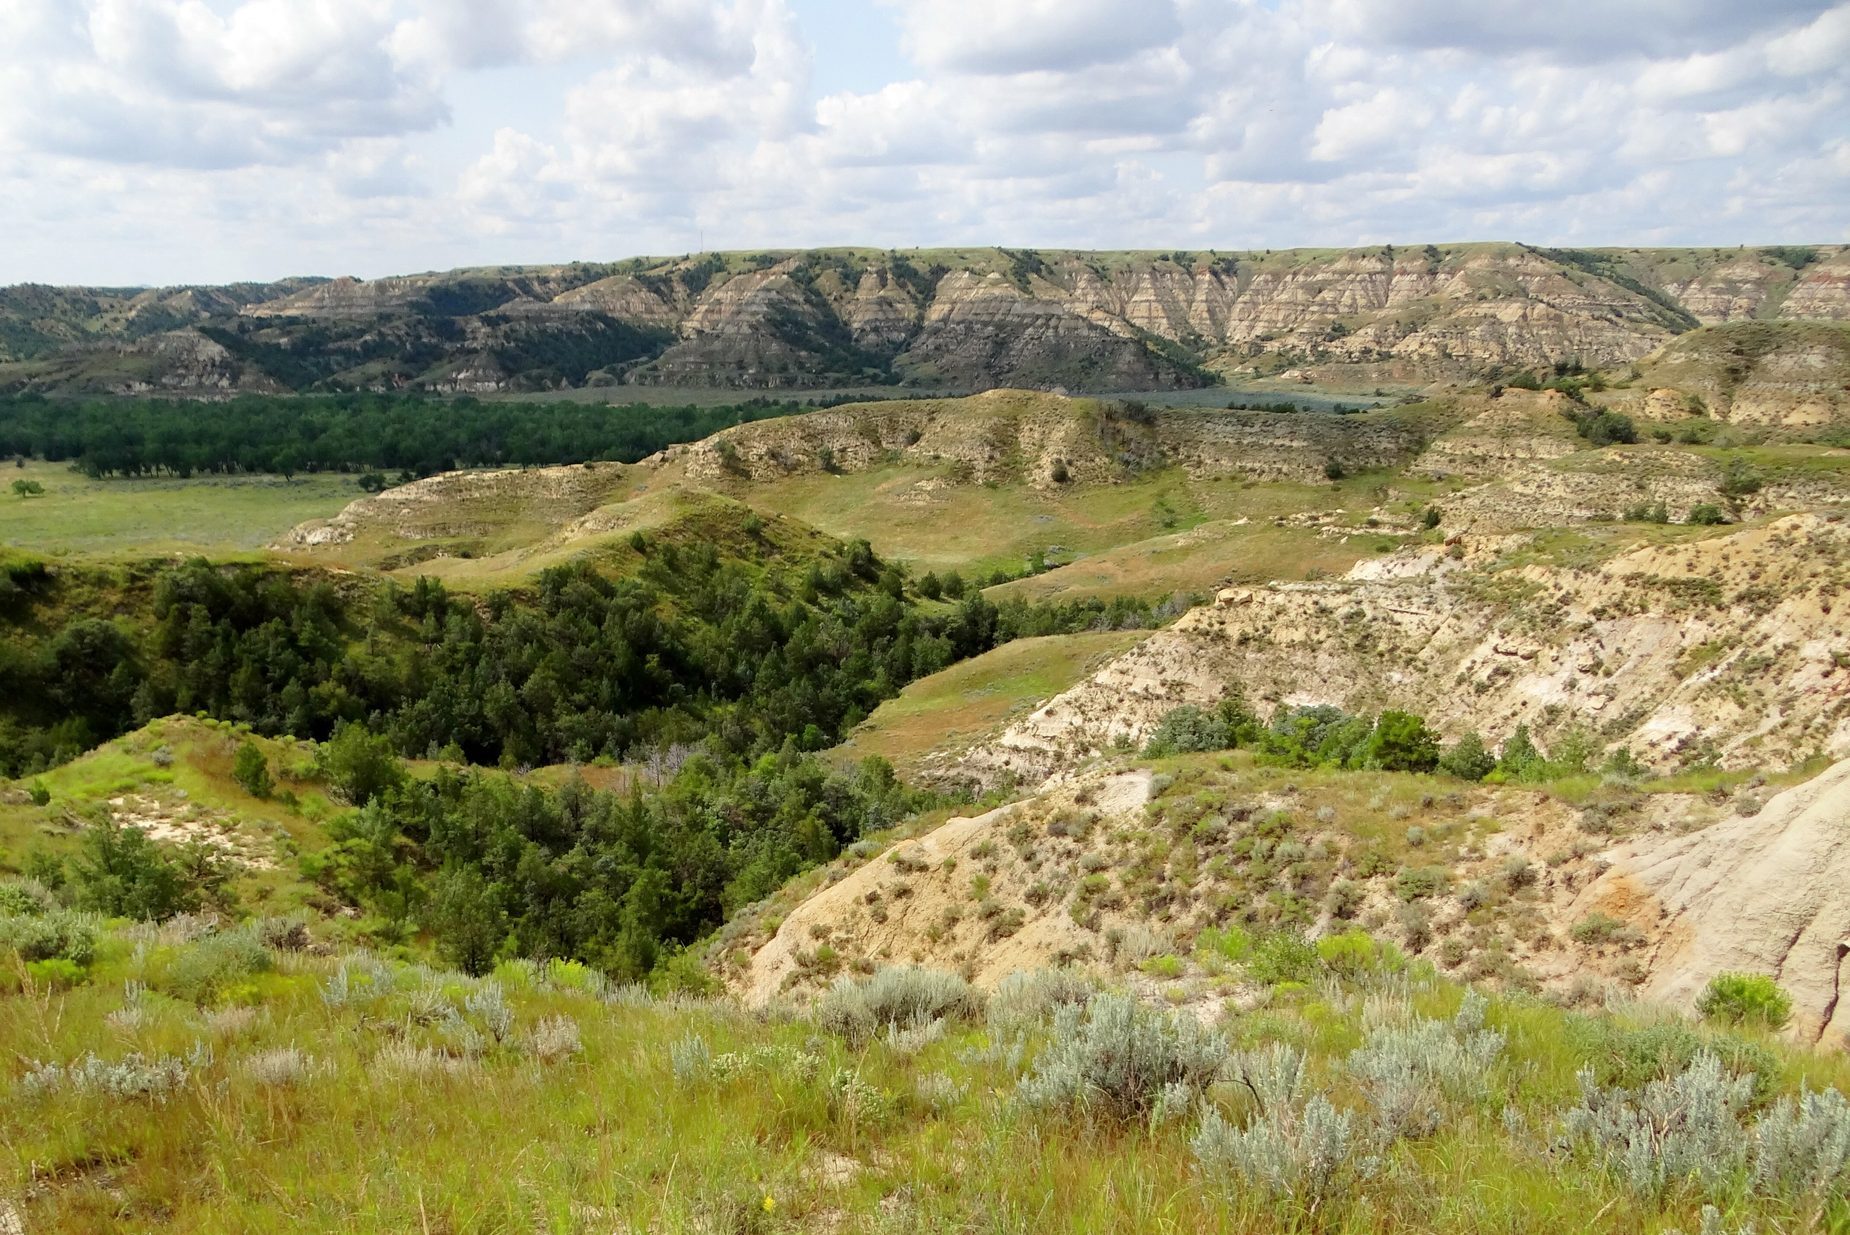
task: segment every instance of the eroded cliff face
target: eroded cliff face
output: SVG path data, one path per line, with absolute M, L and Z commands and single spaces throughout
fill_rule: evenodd
M 1811 428 L 1850 420 L 1850 322 L 1773 323 L 1738 321 L 1690 332 L 1637 363 L 1641 378 L 1628 398 L 1614 398 L 1626 409 L 1657 419 L 1669 414 L 1702 414 L 1745 426 Z
M 175 289 L 123 294 L 84 289 L 7 289 L 0 298 L 16 359 L 48 355 L 79 340 L 111 339 L 134 351 L 149 333 L 212 322 L 300 353 L 341 345 L 357 334 L 414 337 L 428 344 L 413 364 L 384 375 L 359 366 L 351 383 L 456 388 L 459 365 L 475 374 L 466 388 L 494 389 L 578 381 L 572 374 L 528 375 L 537 364 L 461 365 L 476 319 L 519 320 L 535 332 L 648 333 L 650 347 L 572 345 L 600 380 L 776 388 L 903 382 L 954 387 L 1149 389 L 1197 384 L 1210 373 L 1314 366 L 1414 380 L 1474 377 L 1495 369 L 1538 368 L 1567 360 L 1605 368 L 1636 362 L 1703 323 L 1850 319 L 1850 254 L 1840 247 L 1750 250 L 1544 250 L 1514 243 L 1358 250 L 1104 254 L 1023 250 L 911 251 L 824 250 L 534 268 L 496 268 L 258 289 Z M 266 375 L 285 384 L 332 382 L 347 369 L 309 359 L 299 373 Z
M 1812 754 L 1850 755 L 1850 678 L 1838 666 L 1836 649 L 1850 633 L 1839 593 L 1850 584 L 1850 526 L 1832 516 L 1801 514 L 1688 543 L 1635 549 L 1590 568 L 1513 564 L 1532 551 L 1528 537 L 1461 537 L 1462 557 L 1434 548 L 1361 563 L 1344 580 L 1230 588 L 964 757 L 957 772 L 984 781 L 1007 775 L 1029 785 L 1126 741 L 1140 742 L 1165 712 L 1182 703 L 1211 706 L 1233 685 L 1259 704 L 1333 704 L 1355 712 L 1401 707 L 1423 715 L 1451 736 L 1475 729 L 1494 742 L 1527 723 L 1546 744 L 1576 723 L 1592 726 L 1606 742 L 1626 743 L 1644 759 L 1669 763 L 1705 752 L 1726 763 L 1775 763 Z
M 1427 425 L 1389 411 L 1368 416 L 1295 416 L 1261 412 L 1150 411 L 1134 417 L 1110 401 L 1068 399 L 1021 390 L 1000 389 L 959 400 L 900 400 L 843 407 L 737 426 L 700 442 L 669 448 L 655 461 L 680 464 L 697 481 L 764 480 L 825 470 L 853 472 L 896 461 L 932 466 L 949 465 L 948 483 L 1021 482 L 1043 490 L 1068 484 L 1109 483 L 1147 466 L 1180 466 L 1196 477 L 1312 483 L 1323 480 L 1329 461 L 1355 471 L 1400 466 L 1415 458 L 1426 444 Z

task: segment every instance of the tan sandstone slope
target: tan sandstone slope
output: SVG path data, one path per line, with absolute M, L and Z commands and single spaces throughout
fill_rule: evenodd
M 1794 999 L 1794 1030 L 1802 1037 L 1841 1047 L 1850 1037 L 1850 1010 L 1839 1001 L 1844 960 L 1850 949 L 1850 761 L 1844 761 L 1814 779 L 1776 795 L 1756 814 L 1731 819 L 1674 840 L 1655 835 L 1623 844 L 1605 856 L 1612 868 L 1583 892 L 1570 913 L 1598 912 L 1632 923 L 1647 935 L 1645 996 L 1687 1007 L 1712 977 L 1726 970 L 1773 975 Z
M 1797 515 L 1701 539 L 1642 546 L 1589 565 L 1549 565 L 1528 537 L 1460 539 L 1461 557 L 1435 546 L 1362 562 L 1340 580 L 1229 588 L 966 756 L 955 771 L 985 780 L 1007 775 L 1029 785 L 1124 741 L 1139 742 L 1164 713 L 1180 704 L 1212 705 L 1233 685 L 1260 705 L 1332 703 L 1352 711 L 1404 708 L 1424 715 L 1450 736 L 1475 728 L 1494 742 L 1525 722 L 1547 741 L 1577 723 L 1660 764 L 1707 752 L 1735 765 L 1773 766 L 1820 751 L 1850 754 L 1850 677 L 1839 665 L 1850 649 L 1850 618 L 1839 593 L 1850 581 L 1850 526 L 1839 515 Z
M 1850 760 L 1759 805 L 1751 791 L 1727 814 L 1708 795 L 1614 790 L 1579 808 L 1544 789 L 1471 785 L 1441 777 L 1264 769 L 1237 759 L 1195 758 L 1158 777 L 1134 766 L 1088 770 L 984 815 L 954 819 L 865 860 L 845 856 L 793 899 L 736 922 L 720 954 L 730 986 L 755 1006 L 821 989 L 841 973 L 909 963 L 958 971 L 985 988 L 1018 971 L 1068 963 L 1112 967 L 1146 995 L 1211 1016 L 1223 1000 L 1256 997 L 1210 950 L 1196 950 L 1206 931 L 1240 921 L 1273 923 L 1294 904 L 1311 935 L 1362 927 L 1465 978 L 1542 988 L 1572 1002 L 1619 989 L 1688 1012 L 1710 977 L 1729 970 L 1773 975 L 1793 996 L 1795 1036 L 1841 1044 L 1850 1023 L 1838 1000 L 1839 971 L 1850 944 Z M 1400 875 L 1412 867 L 1444 876 L 1410 900 Z M 1341 919 L 1332 908 L 1336 888 L 1347 888 Z

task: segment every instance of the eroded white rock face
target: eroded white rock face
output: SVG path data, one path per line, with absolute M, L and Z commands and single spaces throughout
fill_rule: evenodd
M 1850 523 L 1808 514 L 1788 517 L 1699 542 L 1636 549 L 1589 568 L 1518 567 L 1493 573 L 1460 569 L 1443 549 L 1420 550 L 1394 566 L 1365 562 L 1340 581 L 1231 588 L 1109 663 L 966 757 L 960 771 L 990 781 L 1007 775 L 1030 785 L 1127 740 L 1139 743 L 1166 711 L 1183 703 L 1209 707 L 1235 684 L 1263 709 L 1275 702 L 1334 704 L 1355 712 L 1399 708 L 1419 713 L 1451 737 L 1472 729 L 1497 742 L 1525 722 L 1545 741 L 1578 723 L 1648 759 L 1671 763 L 1704 746 L 1732 765 L 1778 766 L 1817 751 L 1850 755 L 1850 674 L 1839 668 L 1835 649 L 1850 646 L 1850 613 L 1835 598 L 1850 581 Z
M 1576 918 L 1597 911 L 1632 922 L 1646 934 L 1648 975 L 1642 994 L 1687 1010 L 1710 979 L 1730 970 L 1773 976 L 1794 1001 L 1793 1031 L 1805 1040 L 1838 1047 L 1850 1040 L 1850 1007 L 1840 998 L 1846 955 L 1850 950 L 1850 759 L 1810 781 L 1776 795 L 1755 815 L 1730 819 L 1684 837 L 1642 837 L 1610 852 L 1611 868 L 1580 895 L 1569 915 Z

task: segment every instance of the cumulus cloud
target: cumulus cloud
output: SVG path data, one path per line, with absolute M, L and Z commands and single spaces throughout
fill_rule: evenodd
M 398 63 L 383 44 L 392 29 L 390 11 L 373 0 L 323 0 L 313 5 L 287 0 L 248 0 L 224 14 L 198 0 L 15 0 L 10 41 L 0 57 L 0 139 L 20 148 L 122 163 L 221 168 L 313 157 L 345 141 L 429 130 L 446 117 L 445 104 L 430 77 Z
M 1121 61 L 1139 52 L 1168 44 L 1180 34 L 1178 15 L 1171 0 L 1020 0 L 1002 4 L 991 0 L 899 0 L 906 51 L 926 69 L 989 74 L 1047 71 L 1065 72 Z
M 1850 240 L 1850 0 L 1564 0 L 1546 7 L 1523 0 L 879 0 L 892 19 L 883 82 L 819 94 L 808 31 L 855 9 L 817 0 L 12 0 L 0 63 L 0 204 L 21 224 L 12 277 L 56 275 L 73 253 L 167 252 L 172 277 L 198 277 L 259 254 L 290 269 L 372 269 L 681 250 L 694 244 L 931 243 L 1266 246 L 1501 236 L 1555 242 Z

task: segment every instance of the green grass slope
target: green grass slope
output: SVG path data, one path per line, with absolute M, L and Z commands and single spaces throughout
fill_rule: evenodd
M 1837 1229 L 1846 1218 L 1844 1162 L 1777 1135 L 1794 1126 L 1794 1095 L 1850 1083 L 1843 1059 L 1790 1053 L 1755 1036 L 1663 1023 L 1636 1009 L 1583 1016 L 1525 998 L 1480 999 L 1356 935 L 1333 947 L 1223 962 L 1236 996 L 1211 1028 L 1095 991 L 1127 980 L 1045 974 L 984 1001 L 949 975 L 884 977 L 826 999 L 815 1013 L 750 1014 L 725 1001 L 655 1000 L 568 964 L 508 964 L 482 979 L 309 946 L 289 933 L 102 926 L 89 975 L 73 985 L 7 978 L 0 1014 L 0 1217 L 32 1231 L 982 1231 L 1525 1232 L 1553 1228 L 1614 1234 L 1704 1229 L 1703 1206 L 1764 1230 Z
M 931 756 L 950 753 L 998 730 L 1009 721 L 1075 684 L 1106 660 L 1146 637 L 1143 631 L 1109 631 L 1019 639 L 910 684 L 896 698 L 886 701 L 835 750 L 846 760 L 876 755 L 888 760 L 903 777 L 916 773 Z

